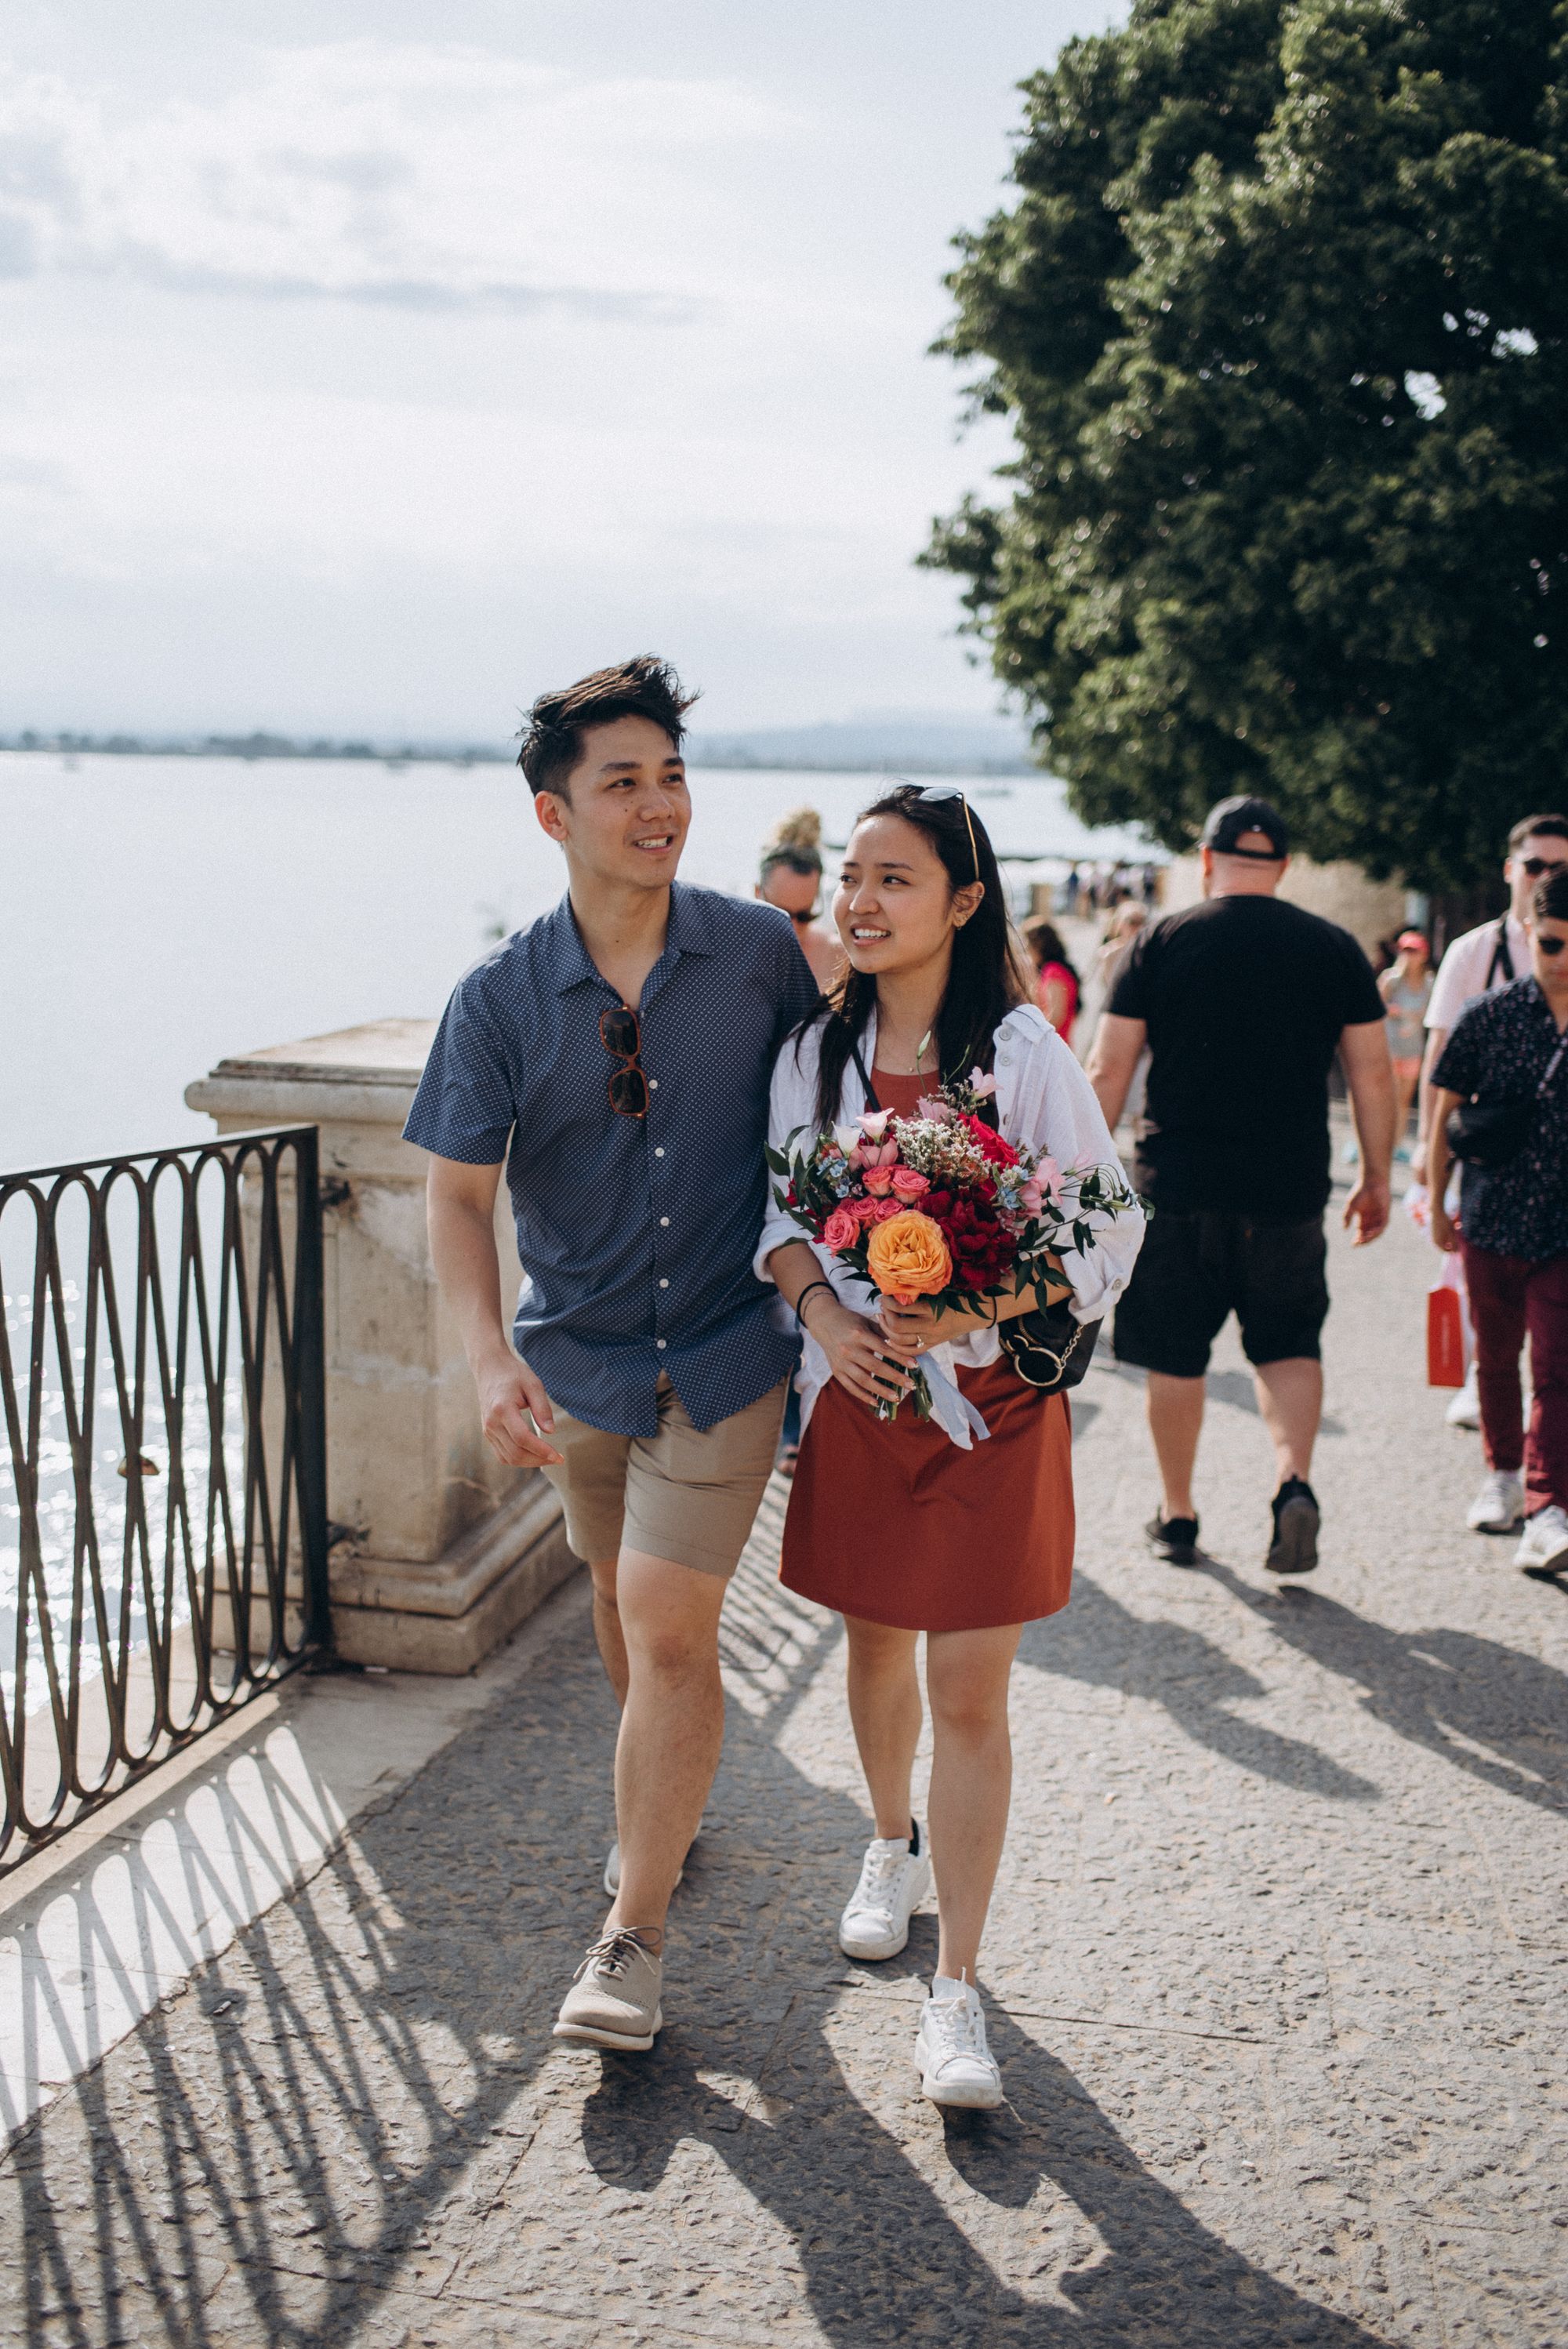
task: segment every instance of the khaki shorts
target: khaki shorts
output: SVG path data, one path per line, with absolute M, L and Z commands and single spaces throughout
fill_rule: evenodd
M 727 1578 L 748 1541 L 764 1488 L 774 1465 L 789 1381 L 702 1433 L 694 1426 L 667 1377 L 661 1373 L 657 1388 L 658 1429 L 651 1438 L 601 1431 L 556 1408 L 551 1443 L 563 1454 L 562 1465 L 543 1470 L 562 1498 L 569 1546 L 577 1556 L 593 1564 L 614 1560 L 624 1547 Z

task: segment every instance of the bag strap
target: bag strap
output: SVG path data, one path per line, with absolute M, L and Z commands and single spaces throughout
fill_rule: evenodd
M 882 1106 L 861 1053 L 858 1039 L 852 1039 L 850 1046 L 853 1061 L 864 1090 L 868 1108 L 874 1113 L 880 1111 Z
M 1537 1089 L 1536 1097 L 1538 1101 L 1544 1096 L 1565 1056 L 1568 1052 L 1568 1030 L 1564 1032 Z
M 1491 990 L 1494 974 L 1501 966 L 1504 975 L 1504 983 L 1511 983 L 1515 977 L 1507 933 L 1508 916 L 1506 912 L 1499 920 L 1491 954 L 1483 983 L 1483 992 Z

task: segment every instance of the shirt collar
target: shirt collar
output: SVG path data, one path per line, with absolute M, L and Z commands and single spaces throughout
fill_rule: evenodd
M 575 919 L 568 892 L 544 921 L 549 959 L 554 973 L 555 992 L 562 995 L 587 983 L 608 986 L 587 951 Z M 716 951 L 711 916 L 701 894 L 676 883 L 672 885 L 670 914 L 665 947 L 659 959 L 661 966 L 670 954 L 707 957 Z

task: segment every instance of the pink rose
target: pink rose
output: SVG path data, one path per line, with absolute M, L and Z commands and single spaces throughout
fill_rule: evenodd
M 1021 1185 L 1018 1195 L 1019 1205 L 1027 1215 L 1034 1216 L 1039 1213 L 1043 1205 L 1042 1185 L 1038 1179 L 1032 1177 Z
M 873 1219 L 875 1223 L 882 1223 L 896 1216 L 908 1212 L 904 1206 L 894 1197 L 882 1198 L 875 1205 Z
M 846 1211 L 854 1216 L 861 1226 L 866 1226 L 877 1219 L 879 1203 L 872 1197 L 862 1196 L 846 1203 Z
M 894 1169 L 882 1165 L 872 1165 L 865 1170 L 863 1176 L 865 1189 L 872 1197 L 884 1198 L 891 1189 L 894 1181 Z
M 853 1247 L 860 1235 L 861 1226 L 859 1217 L 846 1206 L 841 1206 L 831 1212 L 822 1227 L 821 1237 L 823 1244 L 836 1253 Z
M 1039 1160 L 1035 1171 L 1035 1179 L 1044 1189 L 1054 1190 L 1059 1187 L 1062 1178 L 1062 1171 L 1059 1164 L 1053 1156 L 1046 1155 Z
M 891 1178 L 892 1192 L 904 1202 L 913 1202 L 923 1196 L 930 1187 L 929 1179 L 914 1169 L 903 1164 L 892 1169 Z

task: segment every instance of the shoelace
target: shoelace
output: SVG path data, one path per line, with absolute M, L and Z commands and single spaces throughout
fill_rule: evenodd
M 955 2055 L 988 2056 L 982 2013 L 965 1998 L 931 2002 L 928 2010 L 928 2028 L 938 2042 L 938 2063 Z
M 857 1908 L 874 1904 L 880 1895 L 885 1893 L 908 1856 L 895 1848 L 868 1850 L 852 1906 Z
M 653 1954 L 640 1939 L 637 1929 L 618 1929 L 604 1935 L 590 1947 L 574 1977 L 578 1981 L 590 1971 L 598 1972 L 610 1979 L 618 1979 L 625 1972 L 634 1953 L 647 1956 Z

